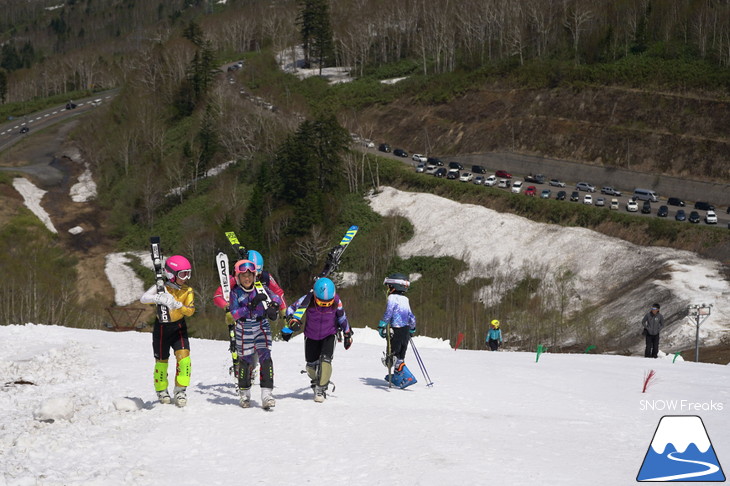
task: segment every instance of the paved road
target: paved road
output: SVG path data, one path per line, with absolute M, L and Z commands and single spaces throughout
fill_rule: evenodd
M 488 176 L 498 170 L 505 170 L 513 175 L 513 180 L 521 180 L 528 174 L 544 174 L 548 180 L 555 178 L 567 183 L 565 189 L 569 198 L 578 181 L 590 182 L 597 190 L 593 195 L 594 203 L 597 197 L 605 197 L 607 206 L 613 196 L 599 194 L 602 186 L 611 186 L 622 192 L 623 196 L 619 198 L 620 210 L 626 212 L 626 203 L 637 187 L 654 190 L 659 196 L 659 202 L 652 203 L 652 214 L 641 214 L 641 200 L 638 212 L 632 214 L 648 217 L 655 217 L 659 206 L 666 205 L 667 197 L 677 197 L 684 200 L 687 205 L 683 208 L 668 205 L 669 213 L 667 219 L 674 219 L 677 209 L 683 209 L 688 217 L 693 208 L 694 202 L 700 200 L 709 202 L 715 206 L 719 226 L 730 228 L 730 214 L 726 211 L 730 200 L 730 185 L 686 180 L 674 177 L 651 175 L 623 169 L 607 168 L 539 157 L 507 153 L 490 153 L 486 154 L 439 157 L 447 166 L 449 161 L 456 161 L 463 165 L 466 171 L 471 171 L 472 165 L 481 165 L 486 168 Z M 410 158 L 402 158 L 370 148 L 368 152 L 400 160 L 414 167 L 418 164 Z M 551 187 L 547 184 L 525 183 L 523 189 L 530 185 L 536 185 L 538 197 L 542 189 L 551 188 L 553 199 L 561 188 Z M 698 211 L 703 225 L 705 211 Z M 580 201 L 582 202 L 585 192 L 580 192 Z

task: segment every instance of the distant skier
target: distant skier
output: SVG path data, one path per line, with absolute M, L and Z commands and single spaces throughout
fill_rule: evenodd
M 503 342 L 500 327 L 500 321 L 496 319 L 491 320 L 489 332 L 488 330 L 486 341 L 491 351 L 498 351 L 498 349 Z
M 273 363 L 271 356 L 271 336 L 270 320 L 277 320 L 281 298 L 264 285 L 264 293 L 259 294 L 254 286 L 256 275 L 256 264 L 249 260 L 239 260 L 234 267 L 237 284 L 230 292 L 230 312 L 236 323 L 235 330 L 239 372 L 238 379 L 240 406 L 247 409 L 250 405 L 250 390 L 252 382 L 252 374 L 255 364 L 255 352 L 261 365 L 260 372 L 261 398 L 263 408 L 268 410 L 275 406 L 275 400 L 272 394 L 274 384 Z M 267 310 L 264 305 L 268 297 L 272 301 Z
M 185 257 L 178 255 L 173 255 L 166 260 L 164 269 L 167 280 L 165 284 L 165 293 L 158 294 L 156 284 L 147 290 L 139 300 L 144 304 L 155 304 L 167 306 L 170 310 L 170 323 L 160 323 L 159 318 L 155 320 L 153 331 L 153 353 L 156 361 L 154 371 L 154 385 L 160 403 L 167 404 L 171 403 L 171 397 L 168 391 L 168 362 L 171 348 L 173 349 L 177 362 L 173 400 L 178 407 L 183 407 L 187 404 L 186 389 L 190 382 L 191 366 L 189 340 L 185 318 L 193 315 L 195 311 L 194 300 L 194 290 L 186 284 L 191 276 L 191 264 Z
M 332 362 L 336 335 L 339 331 L 343 332 L 345 350 L 349 349 L 352 343 L 352 334 L 342 302 L 337 293 L 334 283 L 329 278 L 323 277 L 316 281 L 313 288 L 314 298 L 310 299 L 305 314 L 306 319 L 304 329 L 306 370 L 315 394 L 314 401 L 319 403 L 324 402 L 332 373 Z M 282 330 L 282 337 L 286 342 L 291 338 L 292 334 L 301 328 L 301 322 L 292 318 Z M 287 316 L 292 316 L 302 305 L 308 295 L 304 295 L 287 309 Z
M 644 334 L 646 343 L 645 352 L 645 357 L 657 358 L 658 354 L 659 340 L 659 336 L 661 331 L 664 326 L 664 320 L 663 315 L 659 312 L 660 306 L 658 303 L 654 303 L 649 312 L 646 313 L 642 320 L 643 331 L 641 332 Z
M 400 273 L 395 273 L 385 278 L 384 283 L 388 288 L 388 293 L 385 313 L 379 324 L 379 330 L 380 336 L 389 340 L 389 348 L 386 352 L 385 364 L 389 369 L 392 364 L 394 371 L 391 382 L 402 389 L 417 382 L 415 377 L 406 366 L 404 361 L 410 337 L 416 333 L 416 319 L 410 307 L 409 299 L 405 295 L 410 285 L 407 277 Z

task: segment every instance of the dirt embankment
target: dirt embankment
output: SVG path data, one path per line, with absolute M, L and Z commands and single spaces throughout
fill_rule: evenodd
M 523 153 L 596 165 L 717 182 L 730 180 L 730 102 L 726 99 L 615 88 L 594 87 L 577 90 L 562 88 L 547 90 L 494 89 L 485 87 L 446 104 L 426 106 L 403 99 L 388 106 L 378 106 L 364 110 L 358 120 L 359 125 L 377 127 L 378 135 L 392 145 L 418 152 L 443 155 L 474 154 L 497 151 Z

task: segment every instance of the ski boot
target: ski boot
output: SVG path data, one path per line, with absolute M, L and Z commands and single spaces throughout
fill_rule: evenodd
M 272 389 L 268 388 L 262 388 L 261 391 L 262 395 L 261 396 L 262 406 L 264 410 L 268 410 L 272 409 L 275 405 L 275 400 L 272 394 Z
M 166 390 L 161 390 L 163 391 L 158 391 L 157 394 L 158 399 L 161 404 L 171 404 L 171 397 L 168 391 Z
M 315 402 L 320 403 L 324 402 L 326 398 L 326 391 L 327 387 L 326 386 L 322 386 L 316 385 L 314 388 L 315 393 L 314 400 Z
M 186 406 L 187 402 L 186 391 L 186 387 L 180 387 L 176 386 L 174 390 L 174 401 L 176 406 L 181 408 Z
M 239 389 L 239 403 L 242 408 L 249 408 L 250 406 L 250 389 Z

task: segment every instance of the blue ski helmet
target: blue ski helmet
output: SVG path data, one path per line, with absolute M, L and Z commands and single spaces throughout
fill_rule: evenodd
M 324 277 L 317 280 L 314 285 L 314 291 L 315 301 L 317 305 L 325 307 L 331 306 L 334 301 L 335 293 L 335 284 L 328 278 Z
M 256 275 L 260 275 L 263 270 L 264 260 L 262 256 L 258 251 L 254 250 L 249 250 L 247 259 L 254 262 L 256 266 Z

